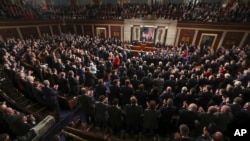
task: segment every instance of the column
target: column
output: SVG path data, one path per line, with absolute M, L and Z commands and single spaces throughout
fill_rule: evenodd
M 198 32 L 198 30 L 195 30 L 194 36 L 192 41 L 192 45 L 195 45 L 195 42 L 197 38 Z
M 217 49 L 221 47 L 227 32 L 225 31 L 224 31 L 221 38 L 219 43 Z
M 23 39 L 22 32 L 21 34 L 20 28 L 17 28 L 18 36 L 19 34 L 20 39 Z
M 111 38 L 111 26 L 109 24 L 108 27 L 109 31 L 108 29 L 109 37 L 107 38 Z
M 239 45 L 240 48 L 244 46 L 244 42 L 246 41 L 248 34 L 250 34 L 250 32 L 245 32 L 243 37 Z
M 39 27 L 40 26 L 36 26 L 36 28 L 40 39 L 42 37 Z

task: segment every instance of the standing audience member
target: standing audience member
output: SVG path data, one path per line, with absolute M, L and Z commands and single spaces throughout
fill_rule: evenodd
M 181 124 L 179 127 L 179 135 L 177 135 L 173 141 L 194 141 L 194 139 L 190 137 L 189 133 L 190 135 L 190 133 L 188 125 L 184 124 Z
M 124 107 L 125 117 L 125 121 L 126 129 L 127 133 L 128 133 L 133 136 L 134 135 L 138 134 L 139 130 L 141 126 L 141 122 L 142 116 L 143 111 L 142 106 L 137 104 L 137 100 L 135 96 L 132 96 L 130 99 L 130 104 L 126 104 L 125 109 Z
M 42 91 L 44 96 L 45 96 L 46 104 L 50 110 L 55 111 L 58 117 L 59 117 L 60 113 L 60 109 L 57 97 L 58 93 L 57 88 L 58 90 L 58 85 L 56 85 L 52 88 L 51 89 L 49 80 L 44 80 L 43 85 L 44 83 L 44 87 L 42 87 Z
M 160 111 L 155 108 L 157 108 L 156 101 L 152 100 L 148 102 L 148 108 L 146 109 L 145 110 L 143 114 L 143 129 L 144 135 L 155 136 L 157 132 L 158 128 L 158 123 L 160 115 Z
M 108 111 L 107 113 L 108 104 L 107 97 L 103 96 L 105 95 L 100 95 L 99 98 L 100 99 L 96 102 L 95 103 L 94 109 L 95 115 L 94 113 L 95 118 L 95 122 L 96 126 L 100 127 L 101 128 L 105 128 L 107 126 L 108 118 Z
M 109 128 L 110 126 L 112 130 L 114 134 L 114 135 L 118 135 L 121 131 L 123 129 L 124 121 L 124 112 L 121 108 L 120 106 L 119 108 L 119 100 L 116 98 L 114 98 L 111 106 L 108 107 L 108 112 L 109 118 L 108 122 L 109 124 Z
M 88 126 L 89 125 L 94 124 L 95 119 L 94 118 L 94 104 L 93 97 L 90 95 L 88 93 L 86 88 L 81 88 L 81 94 L 78 99 L 79 99 L 79 102 L 81 106 L 81 109 L 82 113 L 80 114 L 83 114 L 85 118 L 85 120 Z

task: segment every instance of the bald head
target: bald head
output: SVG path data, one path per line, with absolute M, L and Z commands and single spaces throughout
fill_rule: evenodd
M 243 107 L 245 109 L 250 110 L 250 102 L 246 102 Z
M 218 131 L 214 133 L 212 137 L 213 139 L 213 141 L 223 141 L 223 134 L 220 132 Z
M 188 110 L 196 112 L 194 111 L 197 111 L 197 107 L 198 108 L 196 104 L 195 103 L 191 103 L 188 107 Z
M 224 105 L 222 106 L 220 111 L 222 112 L 220 113 L 227 113 L 231 112 L 231 108 L 227 105 Z

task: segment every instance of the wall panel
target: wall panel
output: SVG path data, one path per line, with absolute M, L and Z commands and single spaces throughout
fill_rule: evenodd
M 5 29 L 0 29 L 0 35 L 2 36 L 3 40 L 7 40 L 9 38 L 20 38 L 16 28 L 7 28 Z
M 52 26 L 53 34 L 56 35 L 60 35 L 59 25 L 58 27 L 58 25 L 54 25 Z
M 20 31 L 24 39 L 31 38 L 38 38 L 39 36 L 38 31 L 37 33 L 37 28 L 35 27 L 23 27 L 19 29 L 21 30 Z
M 223 41 L 222 47 L 223 46 L 226 48 L 233 48 L 231 47 L 235 45 L 237 46 L 239 45 L 244 35 L 244 32 L 227 32 L 227 33 Z
M 76 33 L 79 35 L 83 35 L 82 29 L 82 25 L 76 25 Z
M 121 39 L 121 26 L 111 26 L 111 30 L 110 28 L 111 32 L 111 37 L 118 37 L 116 38 Z
M 222 34 L 223 32 L 222 31 L 218 31 L 214 30 L 216 31 L 206 30 L 199 30 L 197 36 L 195 43 L 195 47 L 196 46 L 200 45 L 201 39 L 202 41 L 202 36 L 205 35 L 209 34 L 214 35 L 218 35 L 216 37 L 212 48 L 214 49 L 212 50 L 216 50 L 221 39 Z
M 46 34 L 51 35 L 50 27 L 48 26 L 41 26 L 39 27 L 40 31 L 42 37 L 45 33 Z
M 195 30 L 189 29 L 181 29 L 179 37 L 178 46 L 180 43 L 184 43 L 191 44 L 193 40 L 195 32 Z
M 100 36 L 98 37 L 103 36 L 100 34 L 104 34 L 104 37 L 107 38 L 109 37 L 109 31 L 108 33 L 109 29 L 108 26 L 102 25 L 95 25 L 94 28 L 94 36 Z
M 68 24 L 66 25 L 61 25 L 61 32 L 64 33 L 69 34 L 67 33 L 75 34 L 74 27 L 74 25 Z
M 84 30 L 84 35 L 89 35 L 87 36 L 93 37 L 94 36 L 92 30 L 92 26 L 90 25 L 85 25 L 83 26 Z

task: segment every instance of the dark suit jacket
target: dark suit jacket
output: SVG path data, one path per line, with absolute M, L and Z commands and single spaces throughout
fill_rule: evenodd
M 179 124 L 177 125 L 186 124 L 187 124 L 190 129 L 191 132 L 195 127 L 195 122 L 198 118 L 198 112 L 195 112 L 187 110 L 184 110 L 180 112 Z
M 68 79 L 70 87 L 70 93 L 71 95 L 76 96 L 79 94 L 80 87 L 79 86 L 79 81 L 76 79 L 72 77 L 69 77 Z
M 34 126 L 32 124 L 28 123 L 23 123 L 18 121 L 16 122 L 15 123 L 14 131 L 13 132 L 18 136 L 24 136 L 27 132 L 28 134 L 29 130 Z
M 25 92 L 26 96 L 27 96 L 31 99 L 35 100 L 34 94 L 33 90 L 34 88 L 33 84 L 28 81 L 25 83 Z
M 177 108 L 174 106 L 163 106 L 160 108 L 160 112 L 161 114 L 159 120 L 159 131 L 161 132 L 158 132 L 164 136 L 167 132 L 169 133 L 174 131 L 175 126 L 176 122 L 173 117 L 174 117 L 174 116 L 177 112 Z
M 37 102 L 43 105 L 46 105 L 45 96 L 43 94 L 42 89 L 34 87 L 33 90 L 34 96 Z
M 121 103 L 121 106 L 124 107 L 125 105 L 130 103 L 130 98 L 133 94 L 134 96 L 134 89 L 130 87 L 126 86 L 122 86 L 120 91 L 121 95 L 121 101 L 120 99 Z
M 144 111 L 143 122 L 143 128 L 146 129 L 154 130 L 158 128 L 158 123 L 160 115 L 160 112 L 159 111 L 154 109 L 155 110 L 147 109 Z
M 144 85 L 145 90 L 149 90 L 147 91 L 151 90 L 152 86 L 153 88 L 153 80 L 147 77 L 143 77 L 141 81 L 142 85 L 143 83 Z
M 94 96 L 97 101 L 99 97 L 99 96 L 103 95 L 106 96 L 106 92 L 107 88 L 106 89 L 105 85 L 101 85 L 97 84 L 94 91 Z
M 70 87 L 68 79 L 64 78 L 60 78 L 58 81 L 58 86 L 59 84 L 58 90 L 60 93 L 61 94 L 69 94 L 70 92 Z
M 110 92 L 108 96 L 108 100 L 110 104 L 111 104 L 114 98 L 116 98 L 120 99 L 120 87 L 113 85 L 112 85 L 109 87 L 110 91 Z
M 137 99 L 137 101 L 138 105 L 142 105 L 143 109 L 145 109 L 147 105 L 146 104 L 147 100 L 148 92 L 144 90 L 136 90 L 135 92 L 135 96 Z
M 127 126 L 131 126 L 138 127 L 141 122 L 141 119 L 143 110 L 141 105 L 135 105 L 127 104 L 124 109 L 126 115 L 125 122 L 126 120 L 126 124 Z
M 122 109 L 119 108 L 115 106 L 109 106 L 108 108 L 109 122 L 112 128 L 122 129 L 120 128 L 122 128 L 123 120 L 123 113 Z
M 94 112 L 94 102 L 92 98 L 84 94 L 80 96 L 79 97 L 79 102 L 84 113 L 88 114 Z
M 45 95 L 46 105 L 52 110 L 56 110 L 57 112 L 61 111 L 59 109 L 59 106 L 57 96 L 58 93 L 57 90 L 54 89 L 49 87 L 43 87 L 42 90 L 44 97 Z
M 108 105 L 105 104 L 101 102 L 96 102 L 95 105 L 95 118 L 97 123 L 102 123 L 100 122 L 104 123 L 107 119 L 108 118 L 107 111 Z

